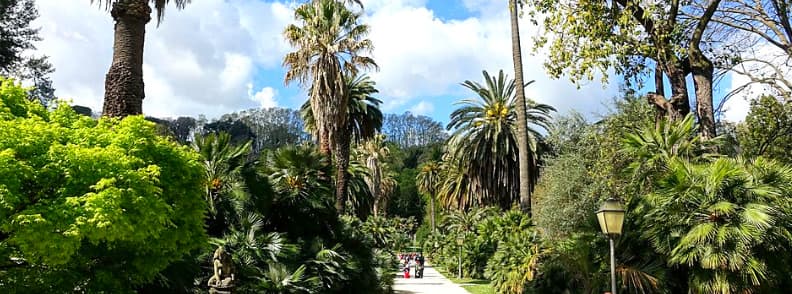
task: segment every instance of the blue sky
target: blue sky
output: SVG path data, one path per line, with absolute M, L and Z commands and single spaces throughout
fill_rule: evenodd
M 292 21 L 294 2 L 249 0 L 202 0 L 192 2 L 183 12 L 168 7 L 165 20 L 158 29 L 153 22 L 147 28 L 144 71 L 146 87 L 145 114 L 162 117 L 204 114 L 211 118 L 226 113 L 256 107 L 299 107 L 306 97 L 297 85 L 284 86 L 281 62 L 284 55 L 291 50 L 282 37 L 283 28 Z M 500 69 L 513 73 L 507 7 L 494 0 L 363 0 L 366 8 L 363 21 L 371 26 L 370 38 L 375 46 L 373 56 L 382 70 L 370 74 L 377 83 L 384 110 L 390 113 L 415 112 L 446 122 L 456 100 L 470 97 L 470 92 L 458 85 L 465 80 L 480 81 L 482 69 L 494 74 Z M 49 55 L 56 69 L 53 78 L 57 95 L 97 110 L 101 109 L 105 73 L 112 58 L 112 21 L 108 13 L 89 1 L 38 0 L 40 17 L 37 22 L 44 40 L 38 44 L 38 53 Z M 577 86 L 565 79 L 553 80 L 547 77 L 542 66 L 545 58 L 542 52 L 533 53 L 530 48 L 537 29 L 524 20 L 522 24 L 526 79 L 537 81 L 527 89 L 528 97 L 557 107 L 562 113 L 574 109 L 589 116 L 605 111 L 605 106 L 617 93 L 619 78 L 613 77 L 604 85 L 596 81 Z M 731 87 L 727 80 L 723 87 Z

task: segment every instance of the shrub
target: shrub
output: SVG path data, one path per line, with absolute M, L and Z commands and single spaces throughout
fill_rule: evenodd
M 25 98 L 25 90 L 9 80 L 0 79 L 0 155 L 0 269 L 0 288 L 29 292 L 46 293 L 77 290 L 95 293 L 106 291 L 121 292 L 150 281 L 163 269 L 192 250 L 204 246 L 206 239 L 203 224 L 205 206 L 202 196 L 202 169 L 195 154 L 188 149 L 156 135 L 154 125 L 140 116 L 132 116 L 121 120 L 104 118 L 96 120 L 77 114 L 67 105 L 61 104 L 51 112 Z

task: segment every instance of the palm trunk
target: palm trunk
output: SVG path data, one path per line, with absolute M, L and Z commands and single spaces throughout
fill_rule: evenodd
M 430 215 L 431 219 L 430 220 L 432 233 L 434 233 L 436 231 L 435 222 L 435 207 L 434 194 L 433 192 L 430 196 Z
M 349 133 L 347 132 L 336 132 L 335 156 L 337 172 L 336 177 L 336 208 L 338 213 L 341 214 L 345 213 L 346 203 L 346 197 L 348 178 L 348 173 L 347 171 L 349 164 L 350 146 Z
M 519 190 L 521 209 L 531 216 L 531 197 L 529 163 L 529 151 L 527 136 L 526 99 L 525 100 L 522 62 L 518 18 L 518 13 L 517 0 L 509 0 L 511 24 L 512 54 L 515 73 L 516 92 L 517 131 L 517 139 L 519 158 L 519 178 L 520 186 Z
M 105 93 L 103 109 L 103 115 L 111 117 L 123 117 L 129 115 L 142 114 L 142 101 L 145 97 L 143 75 L 142 71 L 145 34 L 145 26 L 150 20 L 151 9 L 147 0 L 119 0 L 114 3 L 110 13 L 115 21 L 113 59 L 105 81 Z

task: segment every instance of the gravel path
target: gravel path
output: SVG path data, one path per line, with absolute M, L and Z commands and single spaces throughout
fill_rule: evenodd
M 421 279 L 415 279 L 412 271 L 409 279 L 403 278 L 403 275 L 398 275 L 395 280 L 394 293 L 399 294 L 468 294 L 470 293 L 458 285 L 453 283 L 430 266 L 427 265 L 424 269 L 424 277 Z

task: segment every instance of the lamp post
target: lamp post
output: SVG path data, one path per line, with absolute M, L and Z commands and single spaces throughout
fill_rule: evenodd
M 462 275 L 462 246 L 464 242 L 464 235 L 459 235 L 456 240 L 459 248 L 458 268 L 458 278 L 461 279 Z
M 615 258 L 614 238 L 622 233 L 623 222 L 624 222 L 625 211 L 619 201 L 613 198 L 609 198 L 603 203 L 601 207 L 596 213 L 602 232 L 607 235 L 609 239 L 610 251 L 611 286 L 611 293 L 616 294 Z

